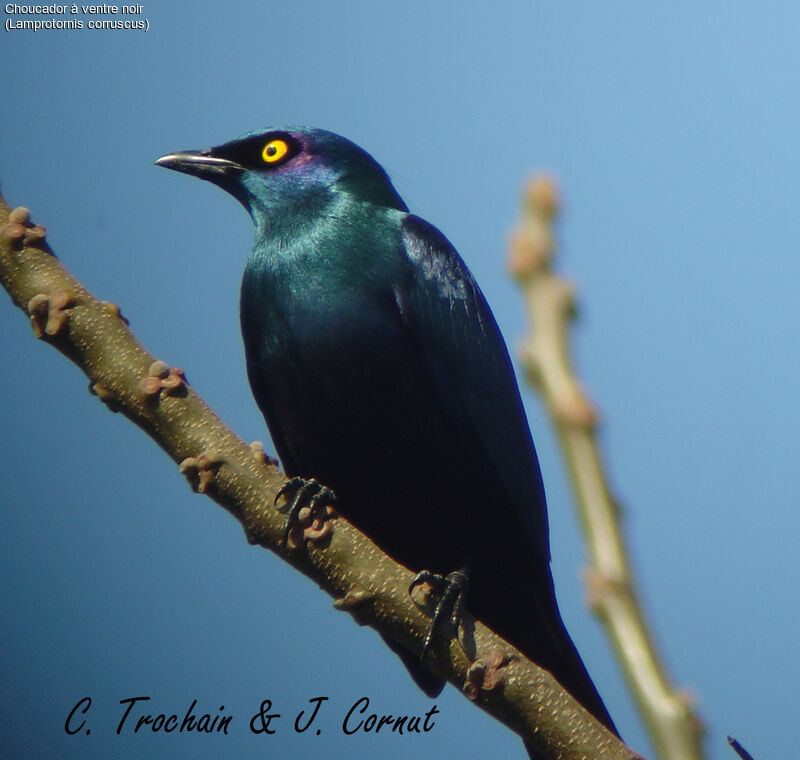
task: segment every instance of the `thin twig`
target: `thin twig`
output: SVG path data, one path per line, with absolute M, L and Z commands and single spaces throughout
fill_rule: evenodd
M 596 433 L 600 415 L 576 377 L 571 360 L 568 328 L 574 313 L 574 291 L 570 284 L 552 270 L 554 248 L 553 223 L 559 204 L 555 184 L 545 176 L 534 179 L 526 190 L 521 220 L 510 241 L 510 269 L 522 288 L 530 323 L 530 333 L 521 351 L 528 378 L 541 395 L 555 427 L 569 471 L 591 564 L 586 576 L 590 603 L 605 627 L 659 756 L 665 760 L 702 760 L 702 723 L 693 711 L 692 700 L 673 686 L 657 651 L 639 599 L 621 526 L 619 506 L 611 494 Z
M 754 760 L 753 756 L 746 750 L 742 746 L 734 737 L 728 736 L 727 741 L 732 748 L 739 756 L 743 760 Z

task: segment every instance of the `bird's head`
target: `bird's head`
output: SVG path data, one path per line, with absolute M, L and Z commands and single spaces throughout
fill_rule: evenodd
M 246 134 L 224 144 L 203 151 L 185 151 L 168 154 L 158 159 L 155 164 L 212 181 L 237 198 L 257 221 L 294 205 L 315 203 L 334 193 L 346 193 L 361 201 L 404 211 L 408 209 L 397 193 L 383 168 L 366 152 L 350 141 L 336 134 L 321 129 L 302 127 L 281 127 Z

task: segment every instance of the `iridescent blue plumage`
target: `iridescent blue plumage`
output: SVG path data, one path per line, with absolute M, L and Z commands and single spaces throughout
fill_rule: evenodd
M 314 478 L 336 490 L 342 513 L 409 569 L 446 573 L 465 566 L 470 572 L 468 608 L 486 624 L 548 670 L 605 725 L 614 727 L 560 619 L 552 585 L 546 505 L 539 467 L 506 347 L 485 299 L 457 252 L 437 229 L 409 212 L 384 171 L 368 154 L 344 138 L 322 130 L 290 127 L 255 132 L 209 151 L 171 154 L 158 162 L 217 183 L 243 203 L 255 221 L 256 235 L 242 281 L 241 316 L 249 379 L 287 474 Z M 414 678 L 430 694 L 442 686 L 409 652 L 399 652 Z

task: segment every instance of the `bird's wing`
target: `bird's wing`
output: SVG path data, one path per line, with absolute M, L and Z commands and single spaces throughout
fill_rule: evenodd
M 433 378 L 433 385 L 443 406 L 460 420 L 472 446 L 479 449 L 486 467 L 493 468 L 503 494 L 497 494 L 503 503 L 513 505 L 514 515 L 528 535 L 530 547 L 541 560 L 549 561 L 548 523 L 543 486 L 537 458 L 506 347 L 494 318 L 478 286 L 453 246 L 435 227 L 416 216 L 406 215 L 403 226 L 404 245 L 412 271 L 406 282 L 394 290 L 403 323 L 413 341 L 417 343 Z

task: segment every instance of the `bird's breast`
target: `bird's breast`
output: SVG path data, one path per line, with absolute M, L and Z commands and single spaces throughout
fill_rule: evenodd
M 330 269 L 321 255 L 316 261 L 283 258 L 278 266 L 264 266 L 262 261 L 249 264 L 242 288 L 242 323 L 250 382 L 287 473 L 316 478 L 336 490 L 344 513 L 401 562 L 419 570 L 424 564 L 438 570 L 450 570 L 463 560 L 464 542 L 445 542 L 453 527 L 434 516 L 448 514 L 447 504 L 463 512 L 469 496 L 455 448 L 464 437 L 456 430 L 446 404 L 435 388 L 419 344 L 404 325 L 394 289 L 400 279 L 391 258 L 385 256 L 383 267 L 344 266 L 341 256 Z M 397 523 L 386 520 L 386 513 L 401 516 Z M 478 460 L 469 462 L 466 468 L 477 472 Z M 421 538 L 418 534 L 421 524 L 427 526 Z M 420 491 L 431 500 L 420 500 Z

